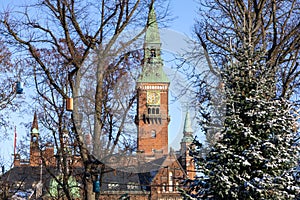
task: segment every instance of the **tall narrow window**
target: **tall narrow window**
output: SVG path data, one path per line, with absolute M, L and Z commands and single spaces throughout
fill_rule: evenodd
M 169 172 L 169 191 L 172 192 L 173 190 L 173 173 L 171 172 Z
M 162 192 L 166 192 L 166 185 L 167 184 L 163 183 Z
M 159 108 L 156 108 L 156 114 L 159 114 Z
M 155 114 L 155 108 L 152 108 L 152 113 L 150 114 Z

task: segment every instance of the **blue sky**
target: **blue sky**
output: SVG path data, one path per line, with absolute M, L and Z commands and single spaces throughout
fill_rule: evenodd
M 196 0 L 171 0 L 170 7 L 170 9 L 172 13 L 177 19 L 170 23 L 172 29 L 173 29 L 188 35 L 191 35 L 192 30 L 197 11 L 198 3 L 197 5 Z
M 194 21 L 196 15 L 197 3 L 193 0 L 170 0 L 170 8 L 171 14 L 175 17 L 174 21 L 170 22 L 168 29 L 172 31 L 176 32 L 176 36 L 170 45 L 180 46 L 184 46 L 184 43 L 180 43 L 176 37 L 183 38 L 192 36 L 192 32 Z M 182 136 L 182 129 L 184 120 L 185 112 L 186 111 L 179 102 L 176 102 L 171 104 L 169 109 L 171 117 L 171 121 L 169 127 L 169 142 L 176 150 L 179 146 L 179 141 Z M 10 136 L 6 141 L 0 142 L 1 148 L 0 153 L 6 159 L 11 160 L 11 155 L 13 152 L 13 131 Z M 17 125 L 18 139 L 22 139 L 22 136 L 24 136 L 31 130 L 24 130 L 22 125 L 18 125 L 21 121 L 17 122 L 16 120 L 15 125 Z M 0 9 L 4 9 L 7 5 L 11 5 L 16 2 L 20 3 L 26 0 L 7 0 L 0 2 Z M 27 119 L 18 118 L 17 120 L 21 120 L 26 123 L 32 122 L 33 116 L 31 116 Z M 173 92 L 177 91 L 170 91 Z M 1 163 L 1 157 L 0 160 Z
M 162 42 L 164 48 L 164 42 L 169 42 L 168 47 L 170 48 L 166 50 L 175 51 L 181 48 L 188 50 L 185 41 L 187 39 L 193 39 L 193 27 L 196 16 L 197 10 L 198 5 L 195 0 L 171 0 L 170 4 L 170 8 L 171 14 L 175 17 L 174 21 L 170 22 L 170 26 L 167 28 L 171 31 L 177 32 L 174 34 L 171 33 L 174 39 L 170 39 L 170 33 L 166 36 L 168 41 L 164 41 L 164 34 L 161 34 Z M 182 132 L 186 110 L 186 106 L 181 102 L 170 102 L 169 113 L 170 111 L 171 121 L 169 125 L 169 145 L 178 150 L 182 136 Z M 194 130 L 196 134 L 203 138 L 203 134 L 199 131 L 199 127 L 196 124 L 194 119 Z M 175 93 L 179 91 L 172 91 L 172 87 L 170 93 Z M 164 63 L 167 65 L 171 63 Z M 193 116 L 191 113 L 191 119 Z M 172 80 L 170 84 L 172 85 Z

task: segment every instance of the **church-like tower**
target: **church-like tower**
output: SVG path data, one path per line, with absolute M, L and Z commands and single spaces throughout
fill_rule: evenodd
M 193 160 L 193 159 L 189 154 L 189 146 L 192 144 L 193 140 L 193 132 L 192 125 L 189 112 L 187 111 L 184 124 L 183 133 L 183 137 L 181 141 L 181 149 L 180 151 L 181 157 L 180 161 L 183 168 L 185 170 L 188 177 L 189 178 L 194 178 L 196 174 L 195 171 L 195 166 Z
M 143 152 L 148 155 L 158 152 L 164 154 L 168 154 L 168 125 L 170 121 L 168 111 L 168 98 L 169 80 L 163 70 L 163 62 L 161 56 L 161 45 L 159 32 L 154 9 L 152 8 L 149 15 L 148 27 L 145 34 L 144 53 L 144 61 L 142 71 L 137 83 L 138 100 L 136 123 L 137 123 L 138 129 L 137 147 L 139 152 Z
M 31 135 L 30 144 L 30 166 L 39 166 L 40 164 L 40 154 L 39 141 L 39 137 L 38 124 L 37 115 L 35 111 L 34 116 L 34 117 L 32 125 L 31 132 L 30 137 Z

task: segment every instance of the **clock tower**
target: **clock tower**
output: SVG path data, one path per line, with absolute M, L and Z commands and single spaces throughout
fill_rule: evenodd
M 169 80 L 163 70 L 163 62 L 161 56 L 161 45 L 159 32 L 154 9 L 152 8 L 149 14 L 148 25 L 145 35 L 144 50 L 144 58 L 143 67 L 137 83 L 137 88 L 138 98 L 136 124 L 137 122 L 138 130 L 137 143 L 139 152 L 144 152 L 147 156 L 158 152 L 163 155 L 168 153 L 168 125 L 170 120 L 168 112 L 168 96 Z

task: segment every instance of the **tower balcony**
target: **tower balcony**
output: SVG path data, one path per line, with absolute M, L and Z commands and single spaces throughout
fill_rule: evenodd
M 161 119 L 162 118 L 162 114 L 152 114 L 144 113 L 143 116 L 143 118 L 147 118 L 152 119 L 160 118 Z
M 162 114 L 152 114 L 144 113 L 142 116 L 142 118 L 144 122 L 144 123 L 149 124 L 161 124 L 162 122 L 162 118 L 163 118 Z
M 144 114 L 140 115 L 136 115 L 135 118 L 135 124 L 139 125 L 138 124 L 139 120 L 143 120 L 145 122 L 143 123 L 148 123 L 153 122 L 161 124 L 162 120 L 167 120 L 168 124 L 169 123 L 171 119 L 169 115 L 163 114 L 148 114 L 146 111 Z

